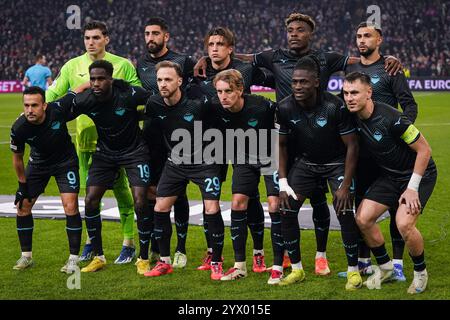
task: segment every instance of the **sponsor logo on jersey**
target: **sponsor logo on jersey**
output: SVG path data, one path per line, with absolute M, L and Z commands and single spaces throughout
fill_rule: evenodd
M 290 121 L 295 125 L 302 120 L 300 119 L 291 119 Z

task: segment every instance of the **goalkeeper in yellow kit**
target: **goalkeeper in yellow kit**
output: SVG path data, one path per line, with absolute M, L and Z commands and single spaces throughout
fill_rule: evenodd
M 104 23 L 97 21 L 93 21 L 86 24 L 83 30 L 86 53 L 70 60 L 64 64 L 57 78 L 46 92 L 46 101 L 50 102 L 66 94 L 69 89 L 73 89 L 89 81 L 89 72 L 88 68 L 91 63 L 96 60 L 106 60 L 113 64 L 114 68 L 113 78 L 123 79 L 132 85 L 141 86 L 134 67 L 130 61 L 125 58 L 114 55 L 105 51 L 106 47 L 109 42 L 109 37 L 107 27 Z M 123 168 L 115 182 L 113 191 L 118 203 L 124 239 L 122 250 L 119 256 L 114 262 L 118 264 L 129 263 L 135 258 L 134 238 L 134 213 L 133 200 Z M 76 120 L 76 147 L 79 160 L 80 180 L 80 188 L 86 188 L 86 180 L 92 154 L 96 150 L 97 132 L 94 124 L 91 119 L 84 115 L 80 115 Z M 92 259 L 92 248 L 89 237 L 79 261 L 86 261 Z

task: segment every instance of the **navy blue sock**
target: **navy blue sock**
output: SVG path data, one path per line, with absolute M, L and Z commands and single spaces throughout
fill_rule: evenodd
M 79 211 L 74 215 L 66 215 L 66 231 L 68 239 L 69 245 L 70 254 L 74 255 L 78 255 L 80 250 L 82 233 L 82 221 Z
M 32 236 L 34 227 L 34 223 L 32 214 L 24 216 L 16 216 L 16 222 L 18 235 L 22 253 L 23 252 L 28 252 L 32 251 Z

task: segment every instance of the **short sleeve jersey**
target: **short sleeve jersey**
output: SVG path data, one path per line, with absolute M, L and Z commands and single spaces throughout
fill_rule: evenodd
M 374 102 L 374 109 L 372 115 L 367 119 L 363 120 L 355 117 L 361 144 L 370 154 L 385 173 L 394 178 L 409 180 L 413 171 L 417 153 L 408 146 L 419 139 L 420 133 L 407 117 L 407 116 L 390 106 L 379 102 Z M 435 165 L 433 159 L 431 159 L 427 169 L 431 170 L 435 170 Z
M 129 154 L 138 149 L 143 143 L 141 130 L 139 126 L 139 119 L 137 106 L 144 105 L 150 95 L 150 93 L 141 87 L 131 86 L 121 80 L 113 80 L 112 95 L 110 99 L 103 101 L 99 100 L 90 89 L 76 96 L 73 109 L 75 114 L 84 114 L 91 118 L 95 124 L 98 134 L 97 151 L 108 156 L 120 156 L 125 154 Z
M 391 76 L 386 72 L 384 67 L 385 59 L 381 56 L 379 60 L 369 65 L 365 65 L 360 62 L 356 64 L 348 65 L 345 70 L 346 74 L 357 71 L 369 75 L 371 79 L 372 91 L 373 89 L 372 99 L 379 102 L 387 104 L 397 109 L 399 103 L 403 111 L 410 121 L 413 122 L 416 120 L 418 107 L 410 90 L 405 76 L 403 72 L 398 72 L 395 76 Z
M 29 160 L 29 164 L 40 166 L 48 166 L 64 162 L 72 158 L 76 158 L 76 152 L 67 128 L 66 123 L 73 119 L 71 111 L 75 94 L 70 92 L 66 96 L 53 102 L 49 103 L 45 112 L 45 119 L 43 123 L 37 125 L 29 122 L 23 114 L 16 120 L 11 129 L 10 138 L 10 147 L 13 152 L 18 153 L 23 153 L 25 149 L 25 144 L 28 144 L 31 148 Z
M 340 98 L 324 91 L 320 96 L 319 100 L 316 106 L 308 110 L 298 105 L 293 95 L 288 96 L 279 103 L 277 117 L 278 122 L 280 126 L 279 131 L 280 135 L 292 135 L 295 142 L 292 152 L 306 161 L 312 164 L 340 164 L 344 162 L 346 151 L 345 146 L 341 138 L 341 136 L 355 132 L 355 126 L 351 115 Z M 287 153 L 291 154 L 290 149 Z
M 177 157 L 187 159 L 188 157 L 191 164 L 197 163 L 196 159 L 202 154 L 204 146 L 202 131 L 205 129 L 204 123 L 210 103 L 208 100 L 190 100 L 184 93 L 178 103 L 172 106 L 168 106 L 159 94 L 152 96 L 149 98 L 145 107 L 145 116 L 150 119 L 156 119 L 162 131 L 164 139 L 164 143 L 169 153 L 167 158 L 171 158 L 172 151 L 184 138 L 176 139 L 177 133 L 174 131 L 179 130 L 180 136 L 184 134 L 189 141 L 183 141 L 191 147 L 183 150 L 176 154 Z M 203 126 L 201 128 L 195 126 Z
M 211 117 L 215 117 L 215 122 L 214 127 L 219 129 L 223 132 L 227 138 L 226 130 L 230 129 L 234 130 L 241 129 L 245 132 L 249 130 L 255 133 L 256 140 L 252 141 L 247 139 L 244 145 L 240 145 L 237 140 L 233 143 L 235 159 L 227 159 L 230 160 L 236 160 L 236 157 L 244 146 L 245 158 L 246 161 L 251 160 L 255 162 L 260 162 L 260 156 L 266 156 L 270 157 L 271 153 L 270 147 L 271 129 L 275 129 L 275 116 L 276 104 L 269 100 L 261 96 L 249 94 L 244 94 L 244 107 L 238 112 L 231 112 L 223 108 L 218 99 L 213 99 L 211 106 Z M 266 150 L 261 150 L 260 139 L 262 139 L 265 134 L 267 138 L 265 146 Z M 229 141 L 225 139 L 225 144 L 229 145 Z M 257 150 L 256 154 L 250 152 L 253 150 Z M 266 159 L 261 159 L 265 161 Z
M 294 55 L 291 51 L 284 49 L 278 49 L 276 50 L 268 50 L 255 54 L 253 63 L 257 66 L 266 68 L 272 72 L 275 79 L 276 91 L 276 100 L 279 102 L 287 96 L 292 94 L 291 84 L 293 71 L 296 64 L 301 58 L 309 54 L 313 55 L 318 59 L 320 66 L 320 87 L 322 91 L 326 91 L 327 89 L 329 78 L 333 73 L 344 70 L 348 61 L 348 56 L 343 55 L 332 51 L 312 50 L 301 56 Z
M 166 60 L 174 62 L 179 64 L 183 72 L 183 83 L 182 87 L 185 88 L 192 79 L 193 75 L 193 68 L 195 64 L 192 58 L 185 54 L 181 54 L 173 51 L 169 49 L 167 53 L 160 57 L 156 58 L 151 57 L 149 53 L 141 57 L 137 62 L 136 70 L 138 77 L 141 81 L 142 85 L 146 90 L 150 91 L 153 96 L 159 92 L 157 83 L 155 66 L 160 62 Z

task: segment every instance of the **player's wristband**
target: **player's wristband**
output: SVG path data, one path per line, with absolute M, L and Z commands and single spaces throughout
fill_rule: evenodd
M 279 185 L 280 191 L 285 191 L 290 187 L 288 183 L 287 178 L 280 178 L 279 181 Z
M 414 173 L 413 173 L 408 184 L 407 188 L 414 190 L 417 192 L 418 192 L 419 187 L 422 177 L 421 175 Z

